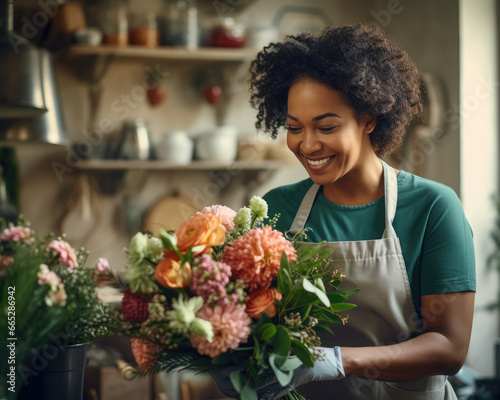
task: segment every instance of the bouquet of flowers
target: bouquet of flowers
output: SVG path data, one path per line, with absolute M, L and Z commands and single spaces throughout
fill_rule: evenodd
M 109 264 L 106 259 L 100 259 L 94 270 L 85 266 L 89 252 L 83 248 L 76 250 L 61 237 L 55 237 L 52 233 L 43 238 L 33 230 L 29 223 L 20 218 L 17 225 L 0 220 L 0 277 L 1 309 L 0 330 L 7 343 L 2 344 L 1 356 L 3 361 L 1 370 L 2 376 L 10 376 L 7 387 L 0 386 L 0 392 L 11 389 L 15 386 L 15 379 L 27 382 L 30 374 L 30 368 L 23 365 L 47 344 L 51 343 L 58 347 L 74 344 L 87 343 L 94 339 L 111 333 L 109 328 L 113 321 L 110 310 L 99 299 L 96 294 L 97 280 L 110 274 Z M 17 376 L 11 374 L 7 375 L 7 369 L 13 372 L 12 365 Z
M 131 337 L 132 348 L 140 373 L 168 372 L 186 368 L 209 372 L 239 365 L 230 375 L 231 381 L 243 400 L 257 399 L 256 389 L 265 377 L 272 373 L 284 387 L 290 382 L 294 369 L 303 364 L 310 366 L 321 356 L 313 349 L 322 343 L 317 333 L 324 331 L 331 332 L 330 323 L 345 323 L 346 319 L 337 313 L 356 306 L 344 301 L 356 292 L 338 290 L 343 274 L 331 266 L 327 256 L 332 252 L 323 245 L 297 246 L 304 232 L 289 240 L 280 232 L 273 229 L 277 216 L 267 222 L 267 203 L 259 197 L 252 197 L 249 205 L 236 212 L 225 206 L 218 205 L 205 208 L 185 222 L 174 232 L 161 231 L 157 237 L 147 233 L 136 233 L 127 249 L 127 267 L 125 279 L 128 284 L 117 318 L 121 333 Z

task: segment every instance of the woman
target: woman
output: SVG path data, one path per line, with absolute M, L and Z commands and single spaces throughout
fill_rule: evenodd
M 342 287 L 361 289 L 351 299 L 358 307 L 351 311 L 346 325 L 332 327 L 336 336 L 325 337 L 333 348 L 325 349 L 325 358 L 311 369 L 303 368 L 295 374 L 291 385 L 283 390 L 276 384 L 259 389 L 261 398 L 275 399 L 298 385 L 301 393 L 312 399 L 457 399 L 446 377 L 458 372 L 466 358 L 471 333 L 475 285 L 475 262 L 471 230 L 456 194 L 448 187 L 390 167 L 379 159 L 399 146 L 410 123 L 420 116 L 422 111 L 419 74 L 409 56 L 379 30 L 367 26 L 358 25 L 326 29 L 320 36 L 303 34 L 266 47 L 251 64 L 251 103 L 258 111 L 256 127 L 271 133 L 274 138 L 281 127 L 286 127 L 288 147 L 302 163 L 311 178 L 272 190 L 264 196 L 269 205 L 269 215 L 281 214 L 276 228 L 293 234 L 304 227 L 312 228 L 306 239 L 311 242 L 327 241 L 333 249 L 334 265 L 345 273 Z

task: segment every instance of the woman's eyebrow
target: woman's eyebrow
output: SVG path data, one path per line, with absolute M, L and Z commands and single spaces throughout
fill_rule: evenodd
M 313 118 L 312 119 L 313 121 L 317 121 L 327 117 L 334 117 L 341 118 L 338 114 L 332 113 L 327 113 L 320 115 Z
M 334 117 L 341 118 L 338 114 L 332 113 L 329 112 L 329 113 L 322 114 L 318 116 L 312 118 L 313 121 L 317 121 L 323 119 L 327 117 Z M 297 118 L 289 114 L 287 114 L 287 118 L 297 121 Z

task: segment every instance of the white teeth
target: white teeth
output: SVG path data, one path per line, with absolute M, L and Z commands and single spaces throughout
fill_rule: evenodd
M 308 164 L 315 166 L 319 166 L 323 164 L 324 164 L 329 161 L 332 157 L 328 157 L 320 160 L 313 160 L 307 159 Z

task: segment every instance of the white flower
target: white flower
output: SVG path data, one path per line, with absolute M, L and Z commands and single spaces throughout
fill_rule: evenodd
M 257 218 L 264 219 L 268 218 L 268 206 L 265 200 L 258 196 L 254 196 L 250 199 L 249 203 L 251 211 L 255 214 L 256 214 Z
M 147 248 L 146 250 L 148 254 L 153 260 L 154 261 L 159 261 L 164 258 L 163 257 L 163 247 L 162 242 L 159 238 L 155 237 L 149 237 L 151 238 L 147 238 Z
M 191 324 L 196 318 L 196 314 L 203 305 L 203 298 L 198 296 L 190 298 L 186 300 L 181 296 L 177 299 L 172 299 L 172 310 L 166 312 L 166 317 L 170 322 L 169 327 L 179 332 L 188 332 Z
M 202 337 L 206 339 L 211 343 L 214 335 L 212 324 L 208 321 L 201 318 L 195 318 L 195 319 L 191 324 L 189 329 L 191 333 Z
M 239 228 L 249 229 L 250 227 L 251 220 L 252 216 L 252 211 L 251 209 L 247 207 L 242 207 L 238 212 L 233 221 L 236 227 Z
M 129 246 L 127 250 L 127 254 L 130 262 L 133 264 L 140 262 L 144 257 L 144 253 L 147 249 L 148 241 L 147 235 L 146 235 L 138 231 L 132 238 Z

